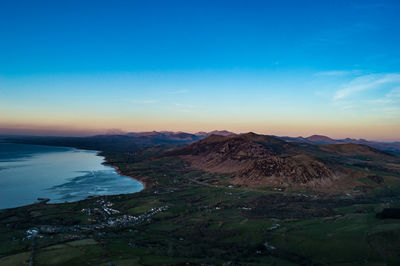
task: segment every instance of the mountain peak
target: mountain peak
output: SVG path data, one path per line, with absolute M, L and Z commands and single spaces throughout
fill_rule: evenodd
M 213 131 L 207 132 L 201 131 L 194 134 L 194 135 L 199 136 L 208 137 L 206 136 L 214 135 L 227 136 L 231 135 L 235 135 L 237 134 L 226 130 L 215 130 Z
M 235 133 L 225 130 L 215 130 L 210 132 L 207 134 L 213 135 L 211 134 L 218 135 L 226 136 L 231 135 L 236 135 Z
M 324 142 L 331 143 L 335 142 L 335 140 L 329 137 L 322 135 L 313 135 L 308 137 L 305 139 L 315 142 Z

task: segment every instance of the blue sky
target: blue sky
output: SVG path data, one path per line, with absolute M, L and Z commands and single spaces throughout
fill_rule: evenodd
M 400 126 L 400 22 L 400 3 L 396 1 L 19 1 L 0 2 L 0 128 L 51 129 L 63 131 L 105 131 L 111 129 L 120 129 L 126 131 L 157 130 L 182 130 L 191 131 L 225 129 L 241 132 L 254 131 L 267 134 L 292 135 L 325 134 L 334 137 L 358 137 L 387 140 L 399 140 Z

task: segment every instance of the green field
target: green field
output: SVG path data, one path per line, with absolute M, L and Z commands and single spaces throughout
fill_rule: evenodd
M 398 207 L 398 198 L 389 198 L 372 194 L 367 197 L 346 199 L 344 195 L 324 196 L 319 194 L 299 196 L 299 191 L 274 192 L 270 189 L 253 190 L 245 188 L 227 186 L 230 177 L 190 170 L 184 162 L 174 158 L 164 158 L 129 164 L 115 162 L 124 173 L 148 177 L 150 181 L 147 189 L 137 194 L 102 197 L 114 204 L 113 208 L 126 215 L 140 215 L 153 208 L 168 205 L 168 210 L 156 214 L 149 220 L 131 227 L 98 229 L 84 232 L 64 232 L 44 234 L 36 238 L 33 259 L 34 265 L 158 265 L 184 263 L 215 264 L 233 263 L 251 265 L 400 265 L 400 221 L 393 219 L 378 219 L 375 214 L 388 207 Z M 74 203 L 49 205 L 37 204 L 0 212 L 0 265 L 26 265 L 32 248 L 30 239 L 26 239 L 26 230 L 44 225 L 67 226 L 90 224 L 89 216 L 80 211 L 84 208 L 96 207 L 98 197 Z

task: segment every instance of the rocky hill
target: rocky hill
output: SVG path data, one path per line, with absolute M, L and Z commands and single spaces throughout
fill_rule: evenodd
M 167 155 L 181 156 L 185 160 L 190 162 L 193 167 L 212 172 L 230 174 L 234 175 L 231 183 L 253 187 L 264 186 L 322 186 L 330 184 L 336 177 L 336 173 L 321 161 L 308 154 L 304 153 L 297 146 L 272 136 L 259 135 L 252 133 L 246 133 L 248 134 L 223 136 L 217 135 L 213 135 L 185 147 L 168 152 Z

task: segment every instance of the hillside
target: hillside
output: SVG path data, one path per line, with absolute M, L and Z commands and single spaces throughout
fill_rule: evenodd
M 146 147 L 169 148 L 182 146 L 194 142 L 203 138 L 203 137 L 188 133 L 180 132 L 161 132 L 154 131 L 150 132 L 130 133 L 120 135 L 99 135 L 87 137 L 53 137 L 31 136 L 7 136 L 0 139 L 7 142 L 46 145 L 60 146 L 75 147 L 83 149 L 87 149 L 107 151 L 131 151 Z
M 329 152 L 336 153 L 343 155 L 351 156 L 352 155 L 362 155 L 383 156 L 393 156 L 389 154 L 366 145 L 350 143 L 345 143 L 347 144 L 333 144 L 321 145 L 320 147 L 321 149 Z
M 229 174 L 233 175 L 232 184 L 244 185 L 252 187 L 267 186 L 324 186 L 331 183 L 336 177 L 335 172 L 321 161 L 303 152 L 296 146 L 272 136 L 259 135 L 252 133 L 247 134 L 239 135 L 222 136 L 212 135 L 204 139 L 189 145 L 183 148 L 174 150 L 167 153 L 170 156 L 180 156 L 185 160 L 190 162 L 193 167 L 211 172 Z
M 190 163 L 190 167 L 212 173 L 230 175 L 228 180 L 230 184 L 256 188 L 265 187 L 275 187 L 310 188 L 318 190 L 337 192 L 344 190 L 350 191 L 354 190 L 370 191 L 380 184 L 384 183 L 385 178 L 379 176 L 380 183 L 371 178 L 373 171 L 386 172 L 388 181 L 399 174 L 399 157 L 373 148 L 366 145 L 350 143 L 340 144 L 328 144 L 289 142 L 277 137 L 252 133 L 223 136 L 219 135 L 212 135 L 184 147 L 167 151 L 163 156 L 177 156 Z M 312 139 L 321 141 L 327 139 L 322 136 L 316 136 Z

